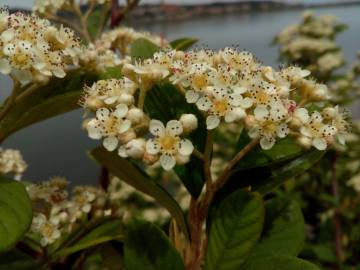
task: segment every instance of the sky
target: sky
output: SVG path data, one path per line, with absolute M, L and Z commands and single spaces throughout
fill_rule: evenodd
M 0 0 L 0 6 L 19 7 L 26 8 L 30 8 L 32 5 L 34 1 L 32 0 Z M 222 2 L 236 2 L 240 0 L 165 0 L 165 3 L 173 4 L 177 4 L 181 3 L 184 4 L 201 3 Z M 313 3 L 315 2 L 320 3 L 331 2 L 331 0 L 284 0 L 284 2 L 295 3 L 301 2 L 306 3 Z M 142 3 L 157 3 L 160 1 L 158 0 L 142 0 Z

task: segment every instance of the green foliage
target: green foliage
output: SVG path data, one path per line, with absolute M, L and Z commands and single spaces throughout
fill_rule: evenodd
M 23 185 L 15 180 L 11 180 L 1 177 L 0 178 L 0 254 L 8 250 L 16 244 L 23 236 L 27 232 L 32 220 L 32 211 L 31 202 Z
M 210 224 L 209 242 L 205 260 L 205 270 L 226 270 L 239 269 L 260 237 L 264 220 L 264 208 L 261 196 L 257 193 L 253 193 L 241 190 L 227 197 L 218 207 L 212 217 Z
M 184 265 L 180 255 L 171 244 L 165 234 L 156 226 L 150 223 L 144 222 L 136 222 L 129 226 L 126 238 L 124 250 L 124 257 L 126 268 L 128 270 L 136 270 L 140 269 L 145 270 L 185 270 Z
M 264 227 L 260 241 L 257 244 L 253 249 L 246 263 L 248 264 L 252 264 L 252 262 L 270 255 L 282 255 L 297 256 L 303 247 L 305 238 L 305 226 L 304 221 L 300 207 L 296 202 L 287 198 L 275 198 L 265 203 L 265 218 Z
M 240 170 L 248 169 L 256 167 L 265 166 L 269 166 L 273 165 L 282 161 L 289 160 L 293 158 L 298 156 L 304 152 L 303 148 L 298 144 L 291 138 L 285 138 L 277 141 L 271 149 L 267 150 L 263 150 L 259 145 L 250 152 L 242 159 L 238 163 L 236 168 Z M 243 148 L 246 144 L 250 142 L 250 139 L 246 133 L 243 131 L 238 141 L 237 149 L 239 150 Z
M 32 270 L 37 268 L 39 264 L 39 262 L 34 260 L 33 258 L 28 255 L 27 255 L 22 252 L 14 250 L 8 252 L 1 255 L 0 256 L 0 270 Z
M 0 141 L 4 139 L 11 134 L 21 129 L 30 125 L 55 116 L 74 110 L 79 107 L 78 103 L 81 96 L 84 84 L 92 84 L 98 76 L 90 74 L 82 74 L 77 70 L 68 73 L 65 79 L 53 78 L 45 85 L 41 86 L 25 98 L 19 100 L 0 123 Z
M 77 241 L 72 246 L 61 249 L 52 256 L 54 259 L 64 257 L 76 252 L 87 249 L 94 246 L 110 241 L 115 240 L 123 240 L 124 237 L 123 232 L 124 228 L 123 227 L 122 220 L 108 220 L 93 229 Z
M 276 164 L 262 167 L 258 167 L 246 170 L 239 169 L 235 169 L 231 177 L 220 193 L 223 198 L 228 192 L 231 192 L 240 188 L 251 186 L 252 190 L 257 191 L 263 194 L 266 194 L 272 191 L 287 180 L 293 177 L 303 173 L 306 171 L 319 161 L 324 154 L 324 151 L 311 150 L 296 158 L 280 162 Z
M 118 156 L 116 153 L 107 151 L 103 148 L 97 148 L 92 151 L 91 154 L 92 157 L 103 166 L 107 168 L 111 173 L 118 177 L 123 181 L 132 186 L 138 190 L 152 197 L 169 211 L 178 224 L 181 228 L 184 234 L 188 236 L 187 225 L 182 210 L 175 200 L 171 196 L 163 187 L 153 181 L 141 170 L 127 160 Z
M 186 50 L 193 46 L 194 44 L 198 42 L 198 39 L 194 38 L 179 38 L 181 39 L 177 39 L 170 42 L 170 45 L 173 49 L 185 51 Z
M 259 257 L 250 264 L 241 269 L 244 270 L 297 270 L 319 270 L 321 269 L 311 263 L 301 259 L 289 256 L 283 255 L 277 255 L 275 256 L 263 257 Z
M 133 60 L 142 60 L 150 58 L 157 52 L 161 50 L 162 49 L 147 39 L 143 38 L 139 38 L 131 44 L 130 53 L 131 56 Z

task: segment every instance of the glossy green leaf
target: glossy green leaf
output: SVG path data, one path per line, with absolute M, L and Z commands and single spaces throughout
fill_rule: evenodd
M 152 197 L 164 207 L 165 207 L 176 221 L 182 230 L 184 234 L 188 237 L 188 233 L 187 226 L 185 219 L 184 214 L 182 210 L 178 204 L 166 190 L 161 186 L 153 181 L 141 170 L 132 164 L 127 160 L 118 156 L 117 153 L 107 151 L 103 148 L 98 148 L 91 151 L 91 156 L 98 162 L 103 166 L 107 168 L 110 172 L 118 177 L 123 181 L 132 186 L 138 190 Z
M 124 257 L 125 265 L 127 270 L 185 270 L 181 256 L 171 244 L 167 236 L 155 225 L 145 222 L 137 222 L 129 226 L 124 249 Z
M 179 50 L 185 50 L 189 48 L 194 45 L 194 44 L 198 42 L 198 39 L 194 38 L 179 38 L 181 39 L 177 39 L 170 42 L 170 46 L 174 49 Z
M 275 198 L 277 199 L 272 199 L 265 204 L 265 219 L 264 226 L 261 238 L 252 251 L 246 263 L 250 263 L 255 260 L 271 255 L 284 255 L 297 256 L 303 247 L 305 239 L 305 226 L 303 216 L 300 207 L 296 201 L 285 198 Z
M 270 192 L 287 180 L 304 172 L 313 166 L 321 159 L 325 152 L 316 150 L 311 150 L 289 161 L 281 162 L 271 166 L 259 167 L 246 170 L 239 169 L 235 170 L 225 186 L 220 192 L 218 196 L 223 197 L 235 190 L 246 187 L 251 187 L 252 190 L 265 194 Z
M 252 261 L 252 263 L 241 268 L 241 270 L 297 270 L 321 270 L 317 266 L 307 261 L 294 257 L 283 255 L 278 255 L 276 256 L 270 256 L 264 258 L 260 257 L 256 260 Z
M 60 250 L 53 255 L 53 258 L 59 258 L 64 257 L 76 252 L 98 245 L 109 241 L 116 240 L 124 240 L 123 224 L 122 220 L 109 220 L 96 227 L 80 239 L 73 245 Z
M 11 134 L 25 127 L 35 123 L 73 110 L 79 107 L 78 103 L 81 95 L 84 84 L 91 84 L 96 80 L 96 76 L 88 74 L 81 74 L 78 72 L 74 71 L 68 73 L 66 77 L 62 79 L 57 78 L 53 78 L 45 85 L 41 86 L 31 94 L 17 103 L 7 115 L 0 123 L 0 141 L 4 139 Z
M 161 48 L 147 39 L 143 38 L 139 38 L 131 44 L 130 52 L 130 56 L 135 60 L 142 60 L 150 58 L 157 52 L 161 50 Z
M 241 159 L 237 165 L 237 169 L 241 170 L 253 168 L 261 166 L 268 166 L 273 165 L 282 161 L 292 159 L 300 155 L 304 152 L 303 148 L 298 144 L 291 138 L 285 138 L 277 141 L 275 145 L 271 149 L 267 150 L 261 149 L 260 145 L 257 146 L 242 159 Z M 238 148 L 239 150 L 247 144 L 250 140 L 246 132 L 242 132 L 242 133 L 238 142 Z
M 0 270 L 33 270 L 37 269 L 40 264 L 40 262 L 35 260 L 31 257 L 28 255 L 16 250 L 12 250 L 10 251 L 0 255 Z
M 30 200 L 23 184 L 16 181 L 0 177 L 0 253 L 3 253 L 13 247 L 23 236 L 27 231 L 32 221 L 32 208 Z
M 99 76 L 99 80 L 116 79 L 120 79 L 122 77 L 121 68 L 117 67 L 107 67 L 104 72 L 100 73 Z
M 205 265 L 204 270 L 228 270 L 239 269 L 244 262 L 261 235 L 264 219 L 264 208 L 261 196 L 257 193 L 240 190 L 230 195 L 220 203 L 219 207 L 215 209 L 210 224 L 210 228 L 208 248 L 205 259 Z
M 161 120 L 166 125 L 167 121 L 180 118 L 183 113 L 191 113 L 197 116 L 198 122 L 198 128 L 190 134 L 190 138 L 194 145 L 199 151 L 203 151 L 206 139 L 206 126 L 204 117 L 198 110 L 194 104 L 187 103 L 183 95 L 172 84 L 166 83 L 158 84 L 149 91 L 146 97 L 144 110 L 151 118 Z M 175 171 L 189 192 L 196 197 L 200 194 L 204 184 L 204 179 L 203 175 L 202 162 L 195 157 L 192 157 L 190 162 L 184 165 L 175 167 Z

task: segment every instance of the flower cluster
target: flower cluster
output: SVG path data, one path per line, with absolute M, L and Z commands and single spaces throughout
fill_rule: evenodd
M 130 47 L 133 42 L 141 38 L 146 39 L 159 46 L 165 48 L 168 46 L 167 40 L 161 37 L 145 32 L 138 32 L 131 28 L 120 27 L 113 30 L 103 33 L 101 37 L 93 43 L 90 43 L 79 55 L 80 66 L 81 66 L 88 70 L 101 72 L 102 71 L 109 67 L 120 67 L 131 61 L 127 57 L 130 52 Z
M 66 10 L 72 7 L 74 1 L 64 0 L 35 0 L 35 3 L 33 7 L 33 11 L 40 14 L 48 14 L 46 13 L 55 14 L 61 10 Z M 110 0 L 88 0 L 88 4 L 104 4 L 110 2 Z M 83 1 L 76 1 L 78 2 L 82 2 L 84 5 Z
M 335 38 L 338 33 L 345 29 L 345 25 L 337 21 L 336 17 L 328 15 L 325 15 L 317 17 L 311 12 L 304 12 L 302 23 L 289 25 L 275 38 L 275 42 L 281 45 L 281 55 L 292 62 L 300 64 L 318 76 L 316 77 L 324 77 L 343 65 L 345 61 L 339 47 L 334 41 Z
M 83 101 L 84 107 L 95 112 L 96 116 L 85 124 L 91 138 L 97 139 L 104 138 L 104 146 L 111 151 L 118 147 L 120 156 L 142 159 L 150 164 L 159 159 L 164 170 L 171 170 L 175 165 L 187 162 L 194 149 L 192 142 L 185 137 L 188 133 L 197 128 L 197 118 L 191 114 L 183 114 L 179 120 L 172 120 L 165 124 L 158 120 L 146 118 L 142 105 L 147 92 L 152 90 L 152 86 L 158 82 L 167 80 L 176 86 L 188 103 L 195 104 L 206 118 L 206 124 L 208 131 L 217 128 L 222 122 L 231 123 L 238 123 L 245 128 L 251 138 L 259 139 L 262 149 L 271 149 L 278 138 L 283 138 L 289 135 L 296 137 L 299 143 L 308 147 L 313 146 L 320 150 L 324 150 L 337 139 L 340 143 L 344 143 L 344 135 L 348 128 L 345 114 L 339 111 L 338 107 L 328 107 L 320 111 L 309 111 L 304 105 L 325 100 L 329 97 L 327 86 L 307 78 L 311 72 L 295 67 L 288 67 L 277 71 L 267 66 L 262 66 L 251 53 L 230 48 L 226 48 L 217 52 L 210 50 L 200 50 L 184 52 L 174 50 L 155 53 L 153 58 L 136 63 L 124 65 L 122 72 L 125 76 L 117 82 L 117 87 L 108 85 L 114 80 L 99 83 L 107 85 L 106 90 L 100 89 L 98 83 L 87 89 Z M 140 117 L 135 124 L 149 128 L 149 133 L 137 132 L 138 126 L 134 126 L 134 117 L 129 113 L 134 109 Z
M 3 174 L 13 174 L 15 175 L 15 179 L 20 179 L 22 175 L 25 171 L 27 169 L 27 165 L 22 156 L 20 152 L 20 151 L 12 149 L 4 149 L 0 148 L 0 173 Z
M 26 188 L 34 206 L 34 214 L 33 223 L 30 231 L 39 235 L 41 245 L 46 246 L 53 243 L 60 238 L 63 233 L 69 233 L 82 222 L 90 218 L 96 219 L 106 216 L 120 216 L 115 207 L 109 199 L 112 192 L 106 192 L 98 188 L 90 186 L 76 186 L 72 191 L 72 195 L 70 198 L 66 189 L 68 185 L 66 179 L 60 177 L 56 177 L 48 181 L 34 184 L 27 184 Z
M 29 16 L 21 13 L 9 14 L 7 10 L 0 10 L 0 48 L 1 52 L 0 63 L 0 72 L 4 74 L 10 74 L 23 84 L 32 81 L 42 81 L 51 76 L 55 76 L 61 78 L 65 76 L 68 65 L 73 65 L 77 63 L 77 56 L 80 50 L 80 45 L 79 41 L 72 30 L 62 26 L 58 29 L 50 24 L 48 20 L 41 19 L 35 16 Z

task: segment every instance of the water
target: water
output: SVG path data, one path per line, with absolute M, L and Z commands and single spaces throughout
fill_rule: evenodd
M 94 161 L 88 158 L 87 151 L 98 145 L 98 141 L 93 141 L 88 138 L 85 132 L 81 130 L 82 112 L 78 110 L 37 124 L 20 131 L 4 142 L 4 147 L 20 149 L 29 165 L 24 178 L 28 180 L 45 180 L 54 175 L 61 175 L 66 177 L 74 184 L 96 183 L 99 173 L 99 168 Z M 281 29 L 290 23 L 298 21 L 302 10 L 289 10 L 287 11 L 253 12 L 241 14 L 196 18 L 186 21 L 177 21 L 168 23 L 138 24 L 136 28 L 164 35 L 170 40 L 182 37 L 197 37 L 203 45 L 216 49 L 233 44 L 239 45 L 243 49 L 251 50 L 260 60 L 269 65 L 277 65 L 277 48 L 268 46 L 272 39 Z M 360 48 L 360 6 L 322 8 L 315 11 L 319 14 L 333 14 L 337 16 L 351 27 L 339 37 L 338 42 L 343 46 L 346 59 L 350 62 L 354 60 L 357 52 Z M 0 94 L 2 99 L 7 95 L 10 85 L 9 81 L 1 77 L 2 88 Z

